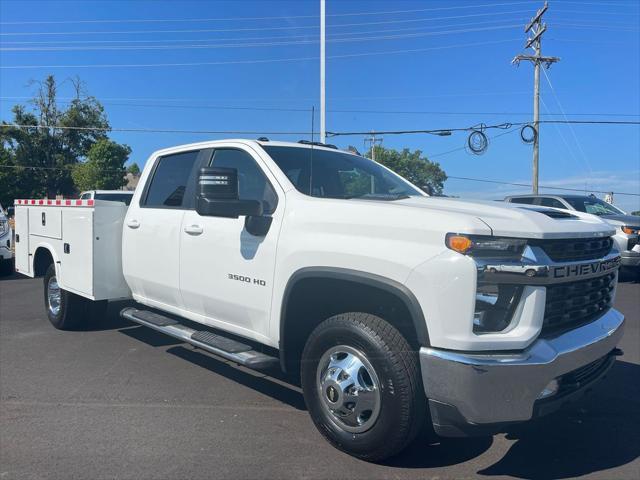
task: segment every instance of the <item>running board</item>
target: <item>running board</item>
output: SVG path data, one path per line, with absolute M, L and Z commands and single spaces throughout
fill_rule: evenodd
M 279 359 L 254 350 L 251 346 L 227 337 L 207 331 L 199 331 L 186 327 L 174 319 L 154 312 L 128 307 L 120 312 L 121 317 L 131 321 L 184 341 L 213 354 L 238 363 L 249 368 L 260 370 L 264 370 L 279 366 Z

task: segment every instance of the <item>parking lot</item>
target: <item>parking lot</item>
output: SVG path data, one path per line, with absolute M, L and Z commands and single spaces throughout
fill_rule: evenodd
M 48 323 L 42 305 L 42 281 L 16 276 L 0 279 L 0 479 L 29 478 L 89 479 L 98 478 L 172 479 L 185 478 L 334 478 L 533 478 L 560 479 L 578 477 L 640 479 L 640 284 L 630 280 L 619 285 L 616 305 L 627 317 L 626 333 L 621 345 L 624 352 L 608 376 L 592 393 L 568 409 L 546 418 L 513 428 L 508 434 L 470 439 L 436 440 L 425 433 L 401 455 L 382 465 L 369 464 L 350 457 L 332 448 L 318 433 L 307 414 L 300 390 L 280 379 L 239 368 L 151 330 L 119 319 L 119 303 L 110 306 L 108 319 L 88 331 L 58 332 Z

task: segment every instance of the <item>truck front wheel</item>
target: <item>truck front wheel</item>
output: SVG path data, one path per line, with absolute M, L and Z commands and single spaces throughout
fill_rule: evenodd
M 79 328 L 89 320 L 94 320 L 103 315 L 106 309 L 107 301 L 99 301 L 95 302 L 79 296 L 60 288 L 56 277 L 55 264 L 50 264 L 44 276 L 44 300 L 45 306 L 49 320 L 56 329 L 65 330 L 71 330 Z
M 361 312 L 351 312 L 334 316 L 321 323 L 309 337 L 303 352 L 301 366 L 302 386 L 307 407 L 317 428 L 334 446 L 354 456 L 370 461 L 380 461 L 399 452 L 414 439 L 422 426 L 426 404 L 422 388 L 417 356 L 397 329 L 380 317 Z

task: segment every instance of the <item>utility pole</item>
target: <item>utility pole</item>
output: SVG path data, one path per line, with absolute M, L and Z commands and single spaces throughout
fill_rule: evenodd
M 539 166 L 539 108 L 540 86 L 540 68 L 542 63 L 547 69 L 554 63 L 560 60 L 558 57 L 543 57 L 541 51 L 541 45 L 542 37 L 547 28 L 542 18 L 548 7 L 546 0 L 544 6 L 538 10 L 536 14 L 525 28 L 525 33 L 531 32 L 531 36 L 529 36 L 525 45 L 525 49 L 530 48 L 534 51 L 534 55 L 517 55 L 512 61 L 513 64 L 519 65 L 520 61 L 524 60 L 529 61 L 534 64 L 534 85 L 533 126 L 535 131 L 533 145 L 533 177 L 532 181 L 533 189 L 533 194 L 538 194 Z
M 376 143 L 381 144 L 384 138 L 380 138 L 376 137 L 376 135 L 374 131 L 372 131 L 369 137 L 364 138 L 365 143 L 370 143 L 370 145 L 371 159 L 375 161 L 375 147 Z
M 325 80 L 325 0 L 320 0 L 320 111 L 320 142 L 325 144 L 326 134 L 326 113 Z

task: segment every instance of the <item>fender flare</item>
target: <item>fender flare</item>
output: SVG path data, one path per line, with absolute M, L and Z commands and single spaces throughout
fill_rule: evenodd
M 34 247 L 33 254 L 29 254 L 30 270 L 35 278 L 35 260 L 36 254 L 41 248 L 49 252 L 53 261 L 54 266 L 56 271 L 56 276 L 60 282 L 60 261 L 56 254 L 55 250 L 51 244 L 46 242 L 40 242 Z
M 418 342 L 422 346 L 430 346 L 427 326 L 423 311 L 416 297 L 406 286 L 399 282 L 385 277 L 367 272 L 337 267 L 305 267 L 293 273 L 289 279 L 284 291 L 280 316 L 279 337 L 279 349 L 281 368 L 286 371 L 286 360 L 285 340 L 287 308 L 292 290 L 299 281 L 309 278 L 333 279 L 347 281 L 377 288 L 394 295 L 402 301 L 410 314 Z

